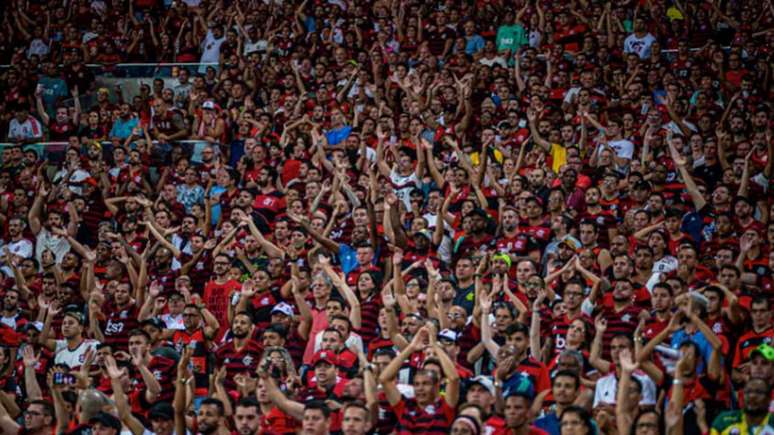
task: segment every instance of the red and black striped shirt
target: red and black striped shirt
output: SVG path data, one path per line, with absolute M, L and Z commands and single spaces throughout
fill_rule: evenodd
M 444 435 L 449 433 L 451 426 L 456 414 L 455 410 L 447 404 L 443 398 L 439 398 L 435 403 L 422 407 L 418 405 L 415 399 L 410 399 L 404 398 L 399 403 L 392 407 L 398 420 L 395 432 L 399 435 L 407 435 L 420 433 L 428 435 Z
M 241 373 L 254 373 L 260 363 L 263 351 L 263 346 L 258 342 L 252 339 L 247 339 L 244 345 L 239 349 L 237 349 L 234 340 L 230 340 L 217 349 L 216 354 L 217 366 L 225 366 L 227 373 L 225 383 L 226 389 L 231 390 L 236 388 L 236 384 L 234 380 L 235 375 Z

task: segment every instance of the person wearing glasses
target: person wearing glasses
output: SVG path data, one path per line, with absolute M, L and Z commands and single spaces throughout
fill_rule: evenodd
M 11 418 L 1 401 L 0 404 L 0 432 L 7 434 L 23 433 L 29 435 L 50 435 L 56 422 L 55 414 L 53 406 L 49 401 L 43 400 L 35 400 L 30 402 L 27 408 L 23 413 L 23 420 L 21 426 L 15 419 Z
M 769 411 L 772 389 L 772 384 L 762 379 L 754 378 L 747 381 L 743 390 L 745 401 L 743 409 L 739 410 L 722 412 L 715 418 L 710 429 L 710 435 L 747 434 L 767 434 L 774 433 L 774 413 Z

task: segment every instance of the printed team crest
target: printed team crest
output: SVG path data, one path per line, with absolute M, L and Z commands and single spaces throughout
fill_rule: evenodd
M 627 323 L 631 321 L 631 315 L 627 313 L 621 317 L 621 321 Z
M 243 356 L 242 363 L 246 366 L 251 366 L 253 361 L 254 361 L 253 357 L 249 355 L 248 355 L 244 357 Z
M 435 414 L 435 409 L 434 405 L 431 404 L 425 407 L 425 412 L 429 414 Z

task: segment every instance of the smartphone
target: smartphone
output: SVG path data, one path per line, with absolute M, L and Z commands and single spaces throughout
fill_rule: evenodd
M 70 374 L 59 372 L 54 374 L 53 381 L 54 385 L 75 385 L 75 377 Z

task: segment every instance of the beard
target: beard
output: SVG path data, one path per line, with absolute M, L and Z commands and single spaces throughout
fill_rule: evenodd
M 204 424 L 203 425 L 201 421 L 198 426 L 198 431 L 201 433 L 206 434 L 210 434 L 215 433 L 219 426 L 215 425 Z
M 232 330 L 232 335 L 236 338 L 243 339 L 247 337 L 248 336 L 248 332 L 247 331 L 241 332 L 237 332 Z

